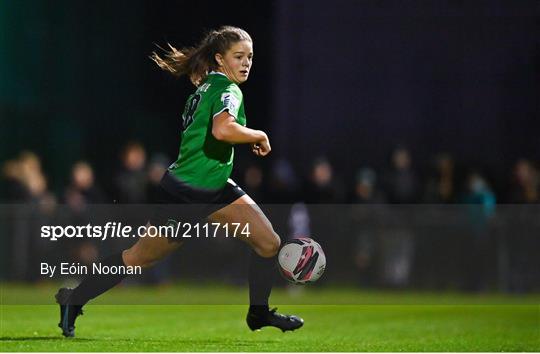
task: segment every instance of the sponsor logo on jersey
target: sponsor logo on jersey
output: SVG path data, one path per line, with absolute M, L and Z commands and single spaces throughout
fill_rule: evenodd
M 225 108 L 226 108 L 231 112 L 236 112 L 238 106 L 239 107 L 240 101 L 232 94 L 228 92 L 222 94 L 221 99 L 222 102 Z

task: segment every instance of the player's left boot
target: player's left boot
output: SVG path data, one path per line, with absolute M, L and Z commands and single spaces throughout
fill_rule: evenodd
M 69 298 L 73 290 L 68 288 L 61 288 L 55 296 L 57 302 L 60 306 L 60 322 L 58 325 L 62 330 L 62 334 L 66 337 L 75 337 L 75 321 L 78 316 L 83 314 L 82 306 L 78 305 L 69 305 Z
M 249 328 L 253 331 L 261 329 L 262 327 L 271 326 L 276 327 L 282 330 L 283 332 L 288 331 L 293 331 L 303 326 L 303 319 L 293 315 L 287 315 L 281 314 L 276 312 L 277 308 L 273 308 L 272 310 L 260 311 L 249 311 L 247 315 L 246 321 Z

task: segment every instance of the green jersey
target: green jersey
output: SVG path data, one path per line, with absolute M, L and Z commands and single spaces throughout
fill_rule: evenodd
M 246 126 L 246 121 L 242 93 L 238 85 L 229 80 L 224 74 L 212 72 L 205 81 L 187 100 L 183 114 L 183 129 L 178 159 L 169 167 L 169 171 L 178 179 L 196 188 L 215 190 L 224 187 L 232 171 L 234 152 L 233 145 L 227 142 L 219 141 L 212 135 L 213 118 L 219 114 L 225 111 L 235 117 L 237 123 Z

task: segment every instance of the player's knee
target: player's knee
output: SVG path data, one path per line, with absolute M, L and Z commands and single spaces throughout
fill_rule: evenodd
M 269 258 L 274 256 L 278 253 L 281 242 L 279 237 L 277 234 L 273 233 L 272 237 L 270 237 L 264 242 L 260 245 L 259 250 L 259 255 L 266 258 Z

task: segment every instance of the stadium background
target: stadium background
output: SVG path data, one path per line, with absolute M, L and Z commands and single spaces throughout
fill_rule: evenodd
M 146 193 L 147 168 L 174 160 L 179 144 L 179 120 L 184 101 L 192 88 L 186 79 L 176 80 L 159 71 L 147 57 L 158 44 L 191 45 L 198 40 L 203 30 L 230 23 L 244 28 L 255 38 L 255 63 L 250 79 L 243 87 L 249 126 L 268 131 L 275 151 L 267 160 L 254 160 L 244 148 L 237 148 L 235 179 L 262 204 L 279 204 L 279 210 L 298 202 L 310 203 L 311 234 L 322 241 L 335 265 L 322 283 L 334 280 L 367 286 L 454 288 L 467 290 L 538 291 L 538 226 L 534 223 L 539 199 L 538 162 L 540 158 L 538 107 L 539 82 L 538 19 L 535 1 L 414 1 L 404 4 L 392 1 L 363 2 L 335 1 L 283 2 L 231 3 L 154 1 L 104 2 L 61 1 L 54 6 L 40 1 L 1 2 L 0 7 L 0 157 L 3 166 L 2 201 L 33 205 L 61 203 L 68 207 L 82 203 L 143 203 L 151 201 Z M 31 231 L 15 231 L 8 221 L 2 233 L 2 278 L 12 280 L 37 281 L 28 261 L 39 259 L 41 248 L 20 240 L 35 240 Z M 41 170 L 33 172 L 46 180 L 46 186 L 32 190 L 9 169 L 30 156 L 22 151 L 33 151 L 41 161 Z M 70 178 L 73 163 L 85 159 L 94 171 L 100 193 L 79 191 Z M 184 265 L 196 263 L 196 252 L 182 251 L 157 276 L 157 281 L 191 276 Z M 273 219 L 285 238 L 294 232 L 288 229 L 290 210 Z M 339 231 L 320 221 L 351 214 L 361 217 L 343 222 Z M 398 224 L 393 229 L 366 233 L 366 221 L 379 225 Z M 122 163 L 122 152 L 128 145 L 132 153 L 133 172 Z M 373 217 L 371 203 L 395 205 Z M 235 246 L 225 258 L 236 257 L 242 263 L 242 248 Z M 411 215 L 422 221 L 421 226 L 400 223 Z M 452 192 L 448 195 L 438 189 L 449 177 Z M 209 248 L 216 263 L 223 261 L 216 249 Z M 451 173 L 441 165 L 442 159 L 454 167 Z M 417 206 L 424 203 L 437 204 L 437 209 Z M 4 217 L 14 209 L 3 204 Z M 303 220 L 301 203 L 295 216 Z M 473 223 L 455 213 L 473 216 Z M 472 210 L 462 205 L 470 203 L 480 206 Z M 133 180 L 136 188 L 121 188 Z M 439 214 L 422 217 L 435 209 Z M 232 271 L 231 279 L 243 278 Z M 353 206 L 362 205 L 356 214 Z

